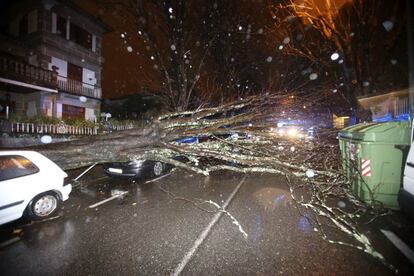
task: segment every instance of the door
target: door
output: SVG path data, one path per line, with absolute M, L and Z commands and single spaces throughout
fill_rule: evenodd
M 82 67 L 75 65 L 71 63 L 68 63 L 68 76 L 67 74 L 68 79 L 74 80 L 80 82 L 80 83 L 82 82 L 82 78 L 83 72 Z
M 2 224 L 17 219 L 21 217 L 28 203 L 31 198 L 32 192 L 35 187 L 32 186 L 35 178 L 37 178 L 39 170 L 31 161 L 24 157 L 19 155 L 4 155 L 0 157 L 0 172 L 1 170 L 0 179 L 0 224 Z
M 404 190 L 405 190 L 413 195 L 414 195 L 414 148 L 412 145 L 408 154 L 407 160 L 405 165 L 403 181 L 403 186 Z

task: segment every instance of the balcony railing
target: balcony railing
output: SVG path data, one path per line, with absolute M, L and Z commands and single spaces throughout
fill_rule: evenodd
M 4 55 L 0 55 L 0 76 L 23 82 L 30 84 L 37 85 L 41 85 L 50 88 L 56 88 L 57 86 L 56 81 L 57 77 L 57 73 L 52 71 L 46 70 L 26 63 L 17 59 L 12 58 Z
M 63 91 L 76 94 L 100 99 L 101 97 L 101 88 L 100 88 L 96 86 L 78 81 L 61 76 L 58 76 L 57 81 L 57 83 L 58 89 L 63 90 Z
M 0 54 L 0 77 L 10 78 L 10 79 L 36 85 L 40 85 L 49 88 L 56 88 L 60 91 L 101 99 L 101 88 L 97 86 L 70 79 L 62 76 L 58 76 L 57 72 L 43 69 L 26 63 L 16 58 L 4 54 Z

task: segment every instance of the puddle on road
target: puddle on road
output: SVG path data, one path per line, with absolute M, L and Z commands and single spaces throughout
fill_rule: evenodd
M 307 234 L 311 233 L 313 231 L 313 227 L 311 223 L 311 219 L 312 215 L 308 213 L 306 213 L 301 216 L 300 217 L 297 226 L 298 229 Z
M 280 188 L 270 187 L 266 187 L 258 190 L 253 194 L 254 199 L 257 201 L 258 205 L 262 207 L 267 211 L 273 211 L 277 208 L 282 207 L 286 207 L 291 205 L 293 200 L 289 191 Z

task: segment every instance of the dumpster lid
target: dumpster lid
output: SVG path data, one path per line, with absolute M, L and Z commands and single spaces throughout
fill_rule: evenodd
M 355 125 L 344 129 L 340 131 L 338 135 L 340 139 L 346 139 L 357 140 L 367 142 L 385 142 L 399 144 L 406 144 L 410 145 L 411 129 L 411 121 L 399 121 L 397 122 L 373 123 L 364 123 Z

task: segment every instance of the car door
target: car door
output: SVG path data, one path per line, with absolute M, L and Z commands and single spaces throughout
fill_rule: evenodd
M 0 158 L 0 224 L 8 222 L 21 217 L 30 197 L 32 193 L 33 180 L 39 172 L 38 167 L 33 164 L 30 160 L 20 155 L 2 155 Z
M 414 195 L 414 147 L 412 146 L 411 146 L 407 159 L 404 171 L 403 184 L 403 186 L 404 190 L 405 190 L 413 195 Z

